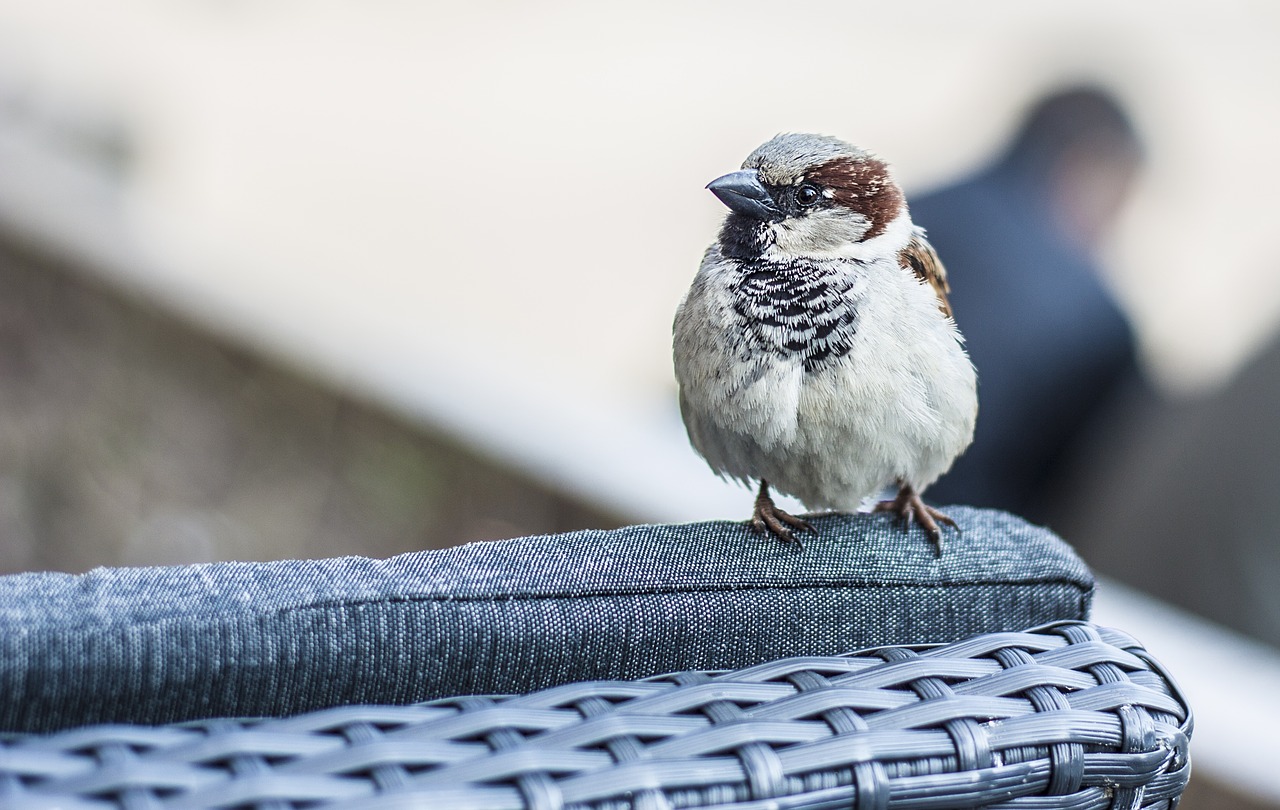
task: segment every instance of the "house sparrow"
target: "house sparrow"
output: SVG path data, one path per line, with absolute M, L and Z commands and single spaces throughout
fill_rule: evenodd
M 921 230 L 912 223 L 902 191 L 881 159 L 835 138 L 809 134 L 781 134 L 756 149 L 738 170 L 712 181 L 707 187 L 730 209 L 715 243 L 710 246 L 674 320 L 674 357 L 682 415 L 692 445 L 719 475 L 759 485 L 752 522 L 757 530 L 799 545 L 796 531 L 815 531 L 810 523 L 775 506 L 769 488 L 797 497 L 809 509 L 855 510 L 890 484 L 898 487 L 897 497 L 874 508 L 899 514 L 908 528 L 913 518 L 923 526 L 941 554 L 940 522 L 955 527 L 951 518 L 921 501 L 921 492 L 947 470 L 972 439 L 977 411 L 976 376 L 949 308 L 945 270 Z

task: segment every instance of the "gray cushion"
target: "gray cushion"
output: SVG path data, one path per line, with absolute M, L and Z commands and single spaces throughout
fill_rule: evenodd
M 96 570 L 80 575 L 33 573 L 0 577 L 0 730 L 43 731 L 100 722 L 162 723 L 205 717 L 281 716 L 344 703 L 406 703 L 462 694 L 521 693 L 570 681 L 640 677 L 679 670 L 737 668 L 787 656 L 837 653 L 890 644 L 952 641 L 983 633 L 1023 629 L 1051 621 L 1087 618 L 1094 580 L 1078 556 L 1051 532 L 997 511 L 950 507 L 963 533 L 947 529 L 941 559 L 919 526 L 907 532 L 888 515 L 826 515 L 814 520 L 821 533 L 798 551 L 735 522 L 642 526 L 482 543 L 375 560 L 362 558 Z

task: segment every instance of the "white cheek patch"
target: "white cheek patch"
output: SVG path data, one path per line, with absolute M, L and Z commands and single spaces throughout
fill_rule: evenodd
M 775 249 L 784 254 L 814 256 L 836 252 L 843 246 L 860 241 L 870 228 L 870 222 L 866 217 L 843 210 L 829 208 L 811 212 L 805 216 L 791 218 L 770 226 L 775 238 L 773 244 Z
M 868 218 L 845 210 L 837 215 L 830 210 L 811 213 L 808 217 L 791 219 L 768 225 L 767 237 L 774 241 L 762 252 L 762 259 L 779 262 L 789 262 L 801 257 L 817 260 L 837 260 L 872 261 L 888 257 L 892 259 L 911 240 L 914 227 L 905 209 L 894 218 L 882 232 L 872 238 L 865 238 L 871 226 Z

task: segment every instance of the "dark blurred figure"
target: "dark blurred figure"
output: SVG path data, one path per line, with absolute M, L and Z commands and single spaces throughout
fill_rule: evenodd
M 1129 193 L 1142 161 L 1142 151 L 1129 117 L 1109 94 L 1098 89 L 1081 86 L 1048 95 L 1031 109 L 1012 142 L 993 164 L 955 185 L 911 200 L 913 219 L 926 229 L 952 280 L 951 302 L 978 371 L 980 404 L 975 441 L 947 475 L 930 489 L 931 501 L 1001 507 L 1043 522 L 1051 489 L 1069 450 L 1110 402 L 1116 390 L 1137 378 L 1134 339 L 1128 322 L 1099 279 L 1094 255 Z

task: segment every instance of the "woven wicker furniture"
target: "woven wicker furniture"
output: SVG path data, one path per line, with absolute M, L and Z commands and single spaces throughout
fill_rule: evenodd
M 886 515 L 819 517 L 822 534 L 799 554 L 733 523 L 640 527 L 481 544 L 391 558 L 243 563 L 0 577 L 0 808 L 401 807 L 644 810 L 687 808 L 1166 808 L 1175 805 L 1189 774 L 1190 711 L 1170 678 L 1133 638 L 1086 622 L 1094 582 L 1081 561 L 1052 533 L 1001 513 L 951 507 L 963 530 L 940 560 L 921 531 L 905 535 Z
M 18 807 L 309 807 L 321 803 L 342 807 L 540 808 L 857 808 L 1166 808 L 1174 806 L 1189 777 L 1190 712 L 1174 684 L 1137 643 L 1120 632 L 1069 622 L 1029 632 L 990 634 L 945 646 L 915 649 L 892 647 L 849 656 L 785 659 L 726 673 L 689 672 L 638 681 L 583 682 L 509 698 L 461 697 L 415 706 L 349 706 L 264 722 L 220 720 L 165 727 L 100 726 L 0 742 L 0 805 Z

